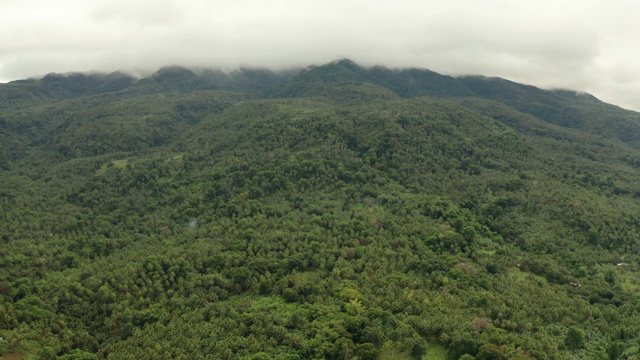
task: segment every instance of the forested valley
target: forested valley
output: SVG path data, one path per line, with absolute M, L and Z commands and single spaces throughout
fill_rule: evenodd
M 0 84 L 0 358 L 85 360 L 94 359 L 479 359 L 640 359 L 640 114 L 603 103 L 591 95 L 559 90 L 545 90 L 500 79 L 475 76 L 454 78 L 419 69 L 364 68 L 346 59 L 287 73 L 253 68 L 227 72 L 169 67 L 141 80 L 125 74 L 64 74 Z

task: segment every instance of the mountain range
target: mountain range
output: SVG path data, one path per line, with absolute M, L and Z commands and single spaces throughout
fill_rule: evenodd
M 478 76 L 451 77 L 423 69 L 366 68 L 346 59 L 287 72 L 262 69 L 215 70 L 166 67 L 143 79 L 118 72 L 107 74 L 58 74 L 0 84 L 0 355 L 38 359 L 307 359 L 632 359 L 640 356 L 639 261 L 640 211 L 640 113 L 607 104 L 589 94 L 565 90 L 545 90 L 503 79 Z

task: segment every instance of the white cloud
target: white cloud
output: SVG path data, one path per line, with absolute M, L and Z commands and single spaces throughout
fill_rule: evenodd
M 562 87 L 588 91 L 606 101 L 640 110 L 640 67 L 635 60 L 640 54 L 640 30 L 636 22 L 640 15 L 640 2 L 617 0 L 608 1 L 456 0 L 451 1 L 275 0 L 181 0 L 63 0 L 54 2 L 42 0 L 3 0 L 0 6 L 0 19 L 5 30 L 0 33 L 0 79 L 9 80 L 55 72 L 130 69 L 152 70 L 165 65 L 236 67 L 246 65 L 282 67 L 318 64 L 345 57 L 367 65 L 414 66 L 449 74 L 480 74 L 496 76 L 544 87 Z

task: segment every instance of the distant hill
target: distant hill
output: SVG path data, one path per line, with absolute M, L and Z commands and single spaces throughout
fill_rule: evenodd
M 0 85 L 0 356 L 40 359 L 555 359 L 634 359 L 640 355 L 639 262 L 640 240 L 640 114 L 605 103 L 592 96 L 565 90 L 546 90 L 501 79 L 477 76 L 449 77 L 424 69 L 366 68 L 346 59 L 285 73 L 261 69 L 218 70 L 166 67 L 141 80 L 125 74 L 58 74 Z
M 529 114 L 552 124 L 578 129 L 598 135 L 616 138 L 636 148 L 640 148 L 640 116 L 636 112 L 624 110 L 612 105 L 604 103 L 589 94 L 584 94 L 563 90 L 543 90 L 532 86 L 515 83 L 504 79 L 477 76 L 453 77 L 441 75 L 428 70 L 416 69 L 391 70 L 383 67 L 363 68 L 348 60 L 343 60 L 301 72 L 280 92 L 281 96 L 315 96 L 320 94 L 323 87 L 350 84 L 373 84 L 392 91 L 402 97 L 408 98 L 420 96 L 438 97 L 451 99 L 472 97 L 500 102 L 521 112 Z

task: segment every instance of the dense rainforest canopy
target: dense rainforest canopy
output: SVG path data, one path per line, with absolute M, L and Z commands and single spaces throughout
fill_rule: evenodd
M 0 355 L 36 359 L 638 359 L 640 355 L 640 181 L 640 114 L 601 102 L 588 94 L 544 90 L 499 79 L 479 77 L 454 78 L 419 69 L 364 68 L 347 60 L 293 72 L 244 69 L 229 73 L 166 68 L 140 81 L 121 73 L 54 75 L 0 85 Z

